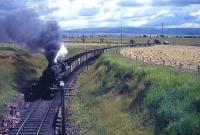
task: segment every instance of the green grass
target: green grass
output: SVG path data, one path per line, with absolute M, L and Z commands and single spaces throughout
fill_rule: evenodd
M 25 50 L 17 49 L 10 47 L 1 47 L 0 50 L 0 100 L 0 113 L 4 112 L 5 107 L 5 103 L 9 102 L 9 101 L 18 96 L 20 92 L 28 87 L 29 83 L 33 80 L 38 78 L 42 73 L 42 71 L 46 68 L 47 64 L 47 63 L 43 55 L 39 54 L 28 54 Z
M 200 134 L 200 82 L 200 77 L 187 73 L 180 72 L 165 68 L 141 64 L 119 56 L 109 54 L 102 56 L 95 66 L 92 66 L 90 70 L 82 74 L 81 75 L 78 81 L 79 90 L 77 92 L 78 96 L 72 99 L 74 103 L 74 115 L 71 117 L 80 121 L 81 129 L 81 134 L 89 134 L 93 135 L 100 134 L 104 135 L 141 134 L 174 135 L 196 135 Z

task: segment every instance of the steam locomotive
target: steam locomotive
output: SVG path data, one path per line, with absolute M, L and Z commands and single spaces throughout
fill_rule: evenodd
M 60 61 L 56 62 L 50 62 L 48 66 L 43 73 L 38 82 L 34 83 L 31 90 L 29 90 L 26 92 L 25 93 L 25 100 L 28 101 L 32 101 L 38 99 L 42 99 L 40 98 L 47 100 L 53 98 L 57 92 L 58 91 L 59 81 L 65 81 L 81 66 L 85 64 L 92 59 L 94 59 L 96 58 L 105 51 L 108 49 L 106 48 L 101 48 L 103 49 L 98 49 L 85 52 L 83 52 L 67 59 L 65 60 Z
M 121 46 L 116 46 L 114 47 L 109 47 L 93 50 L 88 51 L 80 53 L 64 60 L 63 60 L 56 62 L 51 61 L 46 69 L 43 73 L 38 82 L 34 83 L 31 90 L 25 91 L 25 101 L 31 101 L 39 99 L 50 99 L 54 97 L 58 90 L 60 80 L 61 81 L 67 81 L 79 67 L 84 65 L 88 63 L 88 62 L 97 58 L 103 53 L 107 51 L 109 49 L 119 47 L 123 47 Z
M 53 98 L 56 93 L 57 89 L 58 89 L 58 85 L 59 81 L 67 79 L 67 77 L 70 73 L 70 66 L 66 63 L 62 61 L 58 61 L 57 63 L 50 63 L 46 69 L 44 71 L 42 75 L 37 82 L 33 83 L 32 88 L 25 92 L 25 101 L 29 101 L 36 100 L 41 98 L 44 99 L 48 99 L 46 100 Z

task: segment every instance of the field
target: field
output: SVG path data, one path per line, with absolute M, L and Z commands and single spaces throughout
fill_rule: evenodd
M 194 75 L 152 65 L 144 65 L 126 58 L 112 54 L 102 56 L 95 65 L 89 67 L 89 71 L 83 72 L 79 77 L 77 85 L 78 89 L 76 92 L 77 96 L 72 98 L 73 107 L 74 111 L 71 118 L 77 121 L 80 125 L 80 134 L 83 135 L 87 134 L 92 135 L 100 134 L 107 135 L 119 135 L 123 134 L 130 135 L 137 135 L 141 134 L 146 135 L 189 135 L 196 135 L 200 134 L 200 118 L 199 111 L 200 95 L 199 90 L 200 86 L 199 82 L 200 78 Z
M 167 41 L 171 44 L 176 45 L 185 45 L 200 46 L 200 38 L 196 38 L 172 37 L 141 37 L 143 36 L 137 37 L 129 37 L 123 36 L 122 43 L 125 44 L 129 44 L 130 42 L 130 40 L 134 40 L 136 43 L 141 44 L 147 43 L 149 39 L 150 44 L 151 43 L 153 43 L 156 38 L 162 42 Z M 73 46 L 75 42 L 75 44 L 86 45 L 98 45 L 98 44 L 102 45 L 113 44 L 117 44 L 117 45 L 121 44 L 121 40 L 120 37 L 96 37 L 92 38 L 89 37 L 85 38 L 85 42 L 83 42 L 81 38 L 71 38 L 65 39 L 65 42 L 68 44 L 73 44 Z M 103 38 L 103 43 L 102 41 Z
M 121 45 L 121 41 L 120 37 L 95 37 L 91 38 L 92 37 L 86 37 L 84 43 L 80 38 L 74 37 L 76 38 L 68 38 L 64 39 L 66 47 L 68 48 L 69 52 L 69 56 L 76 54 L 79 52 L 85 51 L 87 50 L 94 49 L 107 46 L 109 45 L 112 46 L 117 45 Z M 185 38 L 177 37 L 179 38 L 173 37 L 134 37 L 126 37 L 124 36 L 122 40 L 123 45 L 130 44 L 130 40 L 134 40 L 136 44 L 145 44 L 149 42 L 149 43 L 153 43 L 156 38 L 162 42 L 167 41 L 171 44 L 175 45 L 187 46 L 200 46 L 200 38 Z M 101 39 L 103 38 L 103 42 Z
M 19 93 L 26 89 L 29 84 L 30 87 L 32 81 L 40 76 L 47 65 L 47 62 L 42 54 L 30 54 L 25 51 L 25 50 L 13 48 L 13 47 L 6 46 L 2 47 L 1 45 L 0 50 L 0 100 L 0 113 L 4 112 L 5 106 L 6 102 L 7 103 L 15 97 L 17 97 Z
M 200 47 L 190 46 L 166 45 L 159 45 L 157 46 L 146 47 L 140 48 L 126 48 L 121 50 L 120 52 L 123 56 L 135 59 L 146 62 L 156 64 L 167 66 L 169 66 L 186 69 L 197 70 L 197 66 L 200 65 Z

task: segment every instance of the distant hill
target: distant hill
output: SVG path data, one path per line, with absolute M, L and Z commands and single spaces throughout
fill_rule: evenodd
M 89 28 L 79 29 L 67 30 L 63 30 L 63 34 L 69 36 L 73 36 L 90 35 L 98 35 L 115 36 L 120 36 L 121 30 L 121 28 L 120 27 L 116 27 L 114 28 Z M 143 34 L 150 35 L 161 35 L 162 33 L 162 32 L 161 28 L 139 28 L 127 27 L 123 27 L 122 30 L 123 35 L 126 36 L 145 35 Z M 164 35 L 200 35 L 200 28 L 164 28 Z

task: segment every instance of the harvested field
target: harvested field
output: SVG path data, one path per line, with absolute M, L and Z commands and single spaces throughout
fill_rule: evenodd
M 138 60 L 143 61 L 147 63 L 159 64 L 160 65 L 169 66 L 186 69 L 197 70 L 197 66 L 200 65 L 200 47 L 190 46 L 181 46 L 175 45 L 177 46 L 171 45 L 159 45 L 157 46 L 146 47 L 140 48 L 126 48 L 121 50 L 120 53 L 121 54 L 126 57 L 132 58 Z

